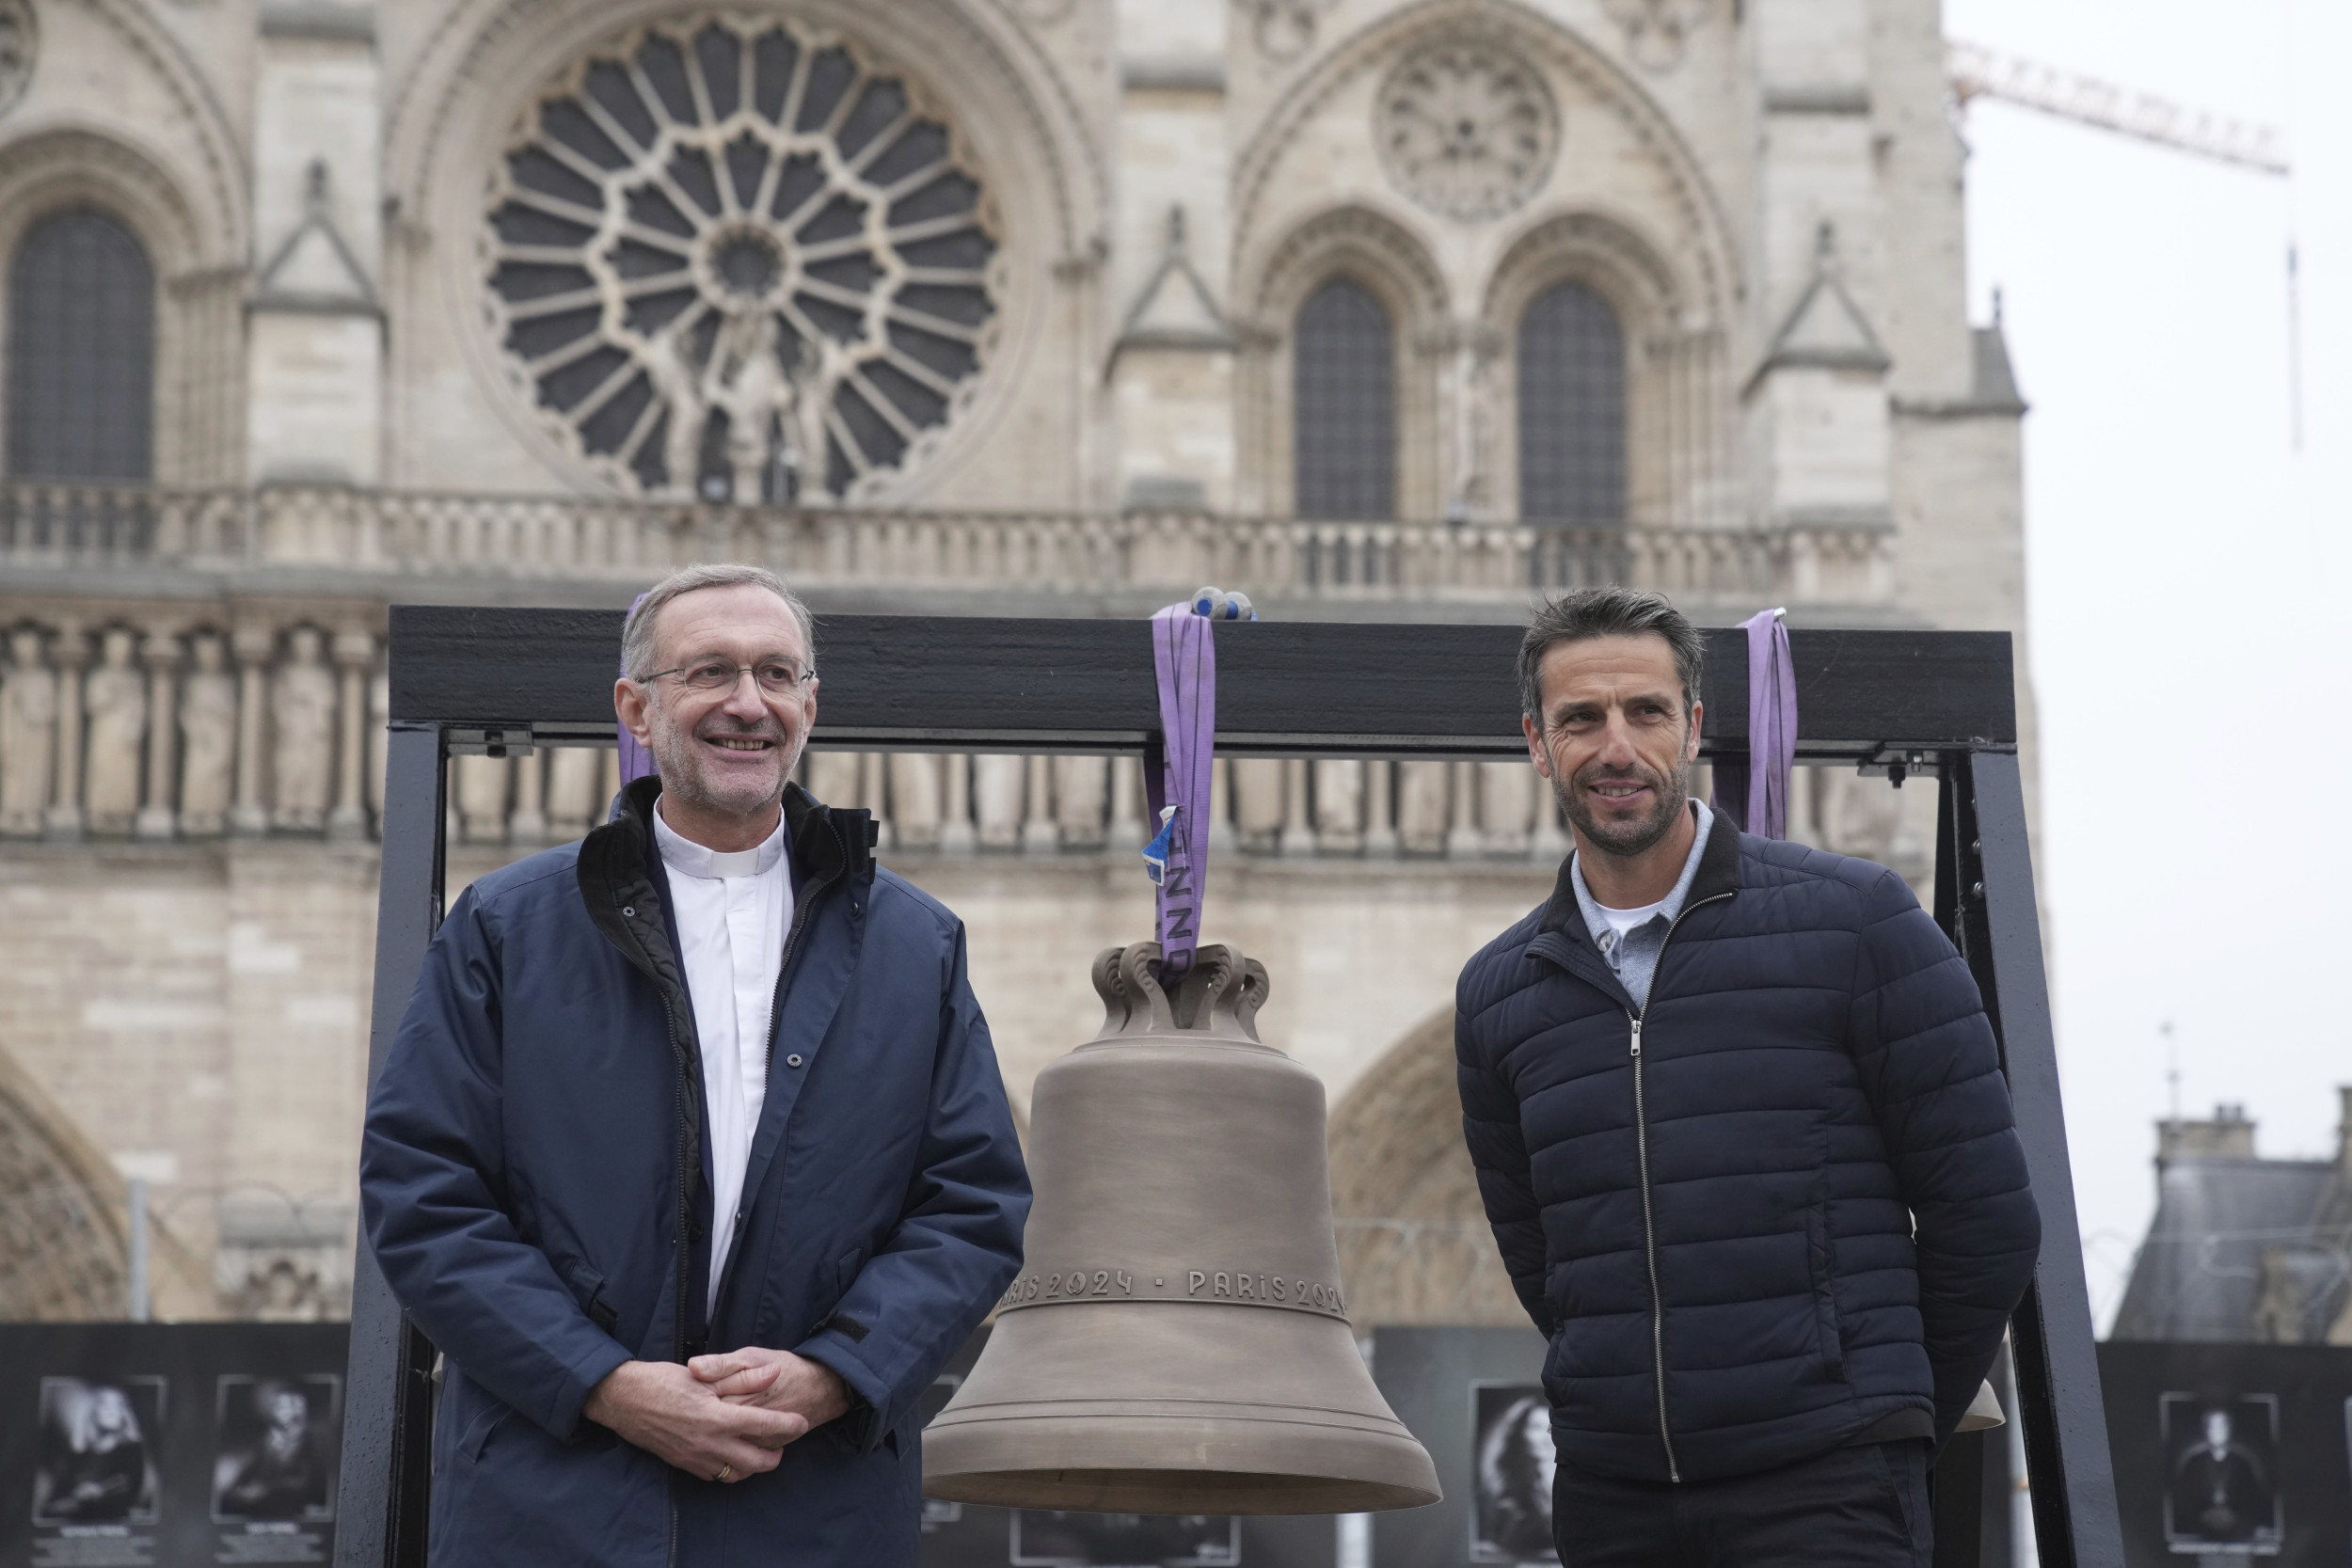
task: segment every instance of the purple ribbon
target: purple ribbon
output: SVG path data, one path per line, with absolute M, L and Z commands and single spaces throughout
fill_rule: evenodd
M 1168 981 L 1189 971 L 1198 946 L 1207 865 L 1216 711 L 1216 659 L 1211 623 L 1188 602 L 1157 610 L 1152 622 L 1162 736 L 1161 746 L 1147 749 L 1144 783 L 1158 834 L 1144 853 L 1156 883 L 1157 937 L 1162 948 L 1161 974 Z M 1154 751 L 1161 752 L 1162 767 L 1152 767 Z
M 650 752 L 639 745 L 627 727 L 616 722 L 620 782 L 624 788 L 635 780 L 657 772 L 658 768 Z M 632 603 L 629 610 L 632 615 L 647 595 L 642 593 Z M 625 657 L 619 673 L 624 676 L 628 674 Z
M 1740 624 L 1747 633 L 1749 685 L 1749 750 L 1744 762 L 1721 761 L 1716 767 L 1712 806 L 1728 811 L 1746 832 L 1775 839 L 1786 839 L 1798 730 L 1797 702 L 1788 636 L 1781 610 L 1764 610 Z

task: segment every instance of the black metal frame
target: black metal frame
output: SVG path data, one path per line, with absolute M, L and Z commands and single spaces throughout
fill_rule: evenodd
M 2007 633 L 1794 630 L 1800 728 L 1799 758 L 1940 781 L 1935 915 L 1970 963 L 1996 1027 L 2043 1224 L 2043 1257 L 2010 1329 L 2041 1557 L 2052 1568 L 2122 1568 L 2119 1524 L 2060 1102 L 2018 757 L 2012 657 Z M 619 611 L 395 607 L 391 613 L 391 723 L 370 1067 L 373 1084 L 442 912 L 446 758 L 453 753 L 611 742 Z M 819 628 L 820 736 L 830 743 L 872 750 L 1123 752 L 1158 739 L 1149 629 L 1143 622 L 837 616 Z M 1513 674 L 1518 630 L 1510 626 L 1260 623 L 1219 627 L 1218 748 L 1229 754 L 1496 758 L 1524 755 Z M 337 1560 L 346 1568 L 405 1568 L 424 1563 L 431 1346 L 395 1304 L 363 1241 L 357 1260 Z M 1703 755 L 1742 758 L 1747 732 L 1745 634 L 1710 632 Z M 1978 1561 L 1976 1508 L 1939 1510 L 1939 1563 Z M 1957 1499 L 1978 1485 L 1979 1453 L 1963 1439 L 1947 1451 L 1943 1493 Z

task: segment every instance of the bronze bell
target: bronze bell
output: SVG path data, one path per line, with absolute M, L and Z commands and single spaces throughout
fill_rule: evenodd
M 1253 1019 L 1269 991 L 1264 967 L 1227 946 L 1203 946 L 1170 997 L 1157 980 L 1158 942 L 1105 950 L 1092 974 L 1108 1013 L 1100 1035 L 1041 1072 L 1033 1093 L 1029 1161 L 1036 1195 L 1022 1273 L 1001 1301 L 993 1333 L 972 1373 L 924 1434 L 925 1491 L 933 1497 L 988 1505 L 1150 1513 L 1318 1513 L 1410 1508 L 1440 1499 L 1431 1458 L 1385 1404 L 1358 1352 L 1342 1294 L 1327 1164 L 1325 1099 L 1319 1079 L 1257 1038 Z

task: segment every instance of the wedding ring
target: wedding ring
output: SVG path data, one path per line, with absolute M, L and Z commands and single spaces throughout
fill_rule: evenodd
M 724 1464 L 713 1479 L 716 1482 L 725 1483 L 731 1480 L 732 1472 L 732 1465 L 730 1462 Z

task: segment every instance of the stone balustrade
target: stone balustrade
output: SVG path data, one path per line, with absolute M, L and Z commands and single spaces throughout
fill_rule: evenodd
M 1893 601 L 1892 528 L 1877 524 L 1793 525 L 1769 528 L 1577 527 L 1499 522 L 1352 522 L 1221 515 L 1200 512 L 1047 513 L 792 509 L 574 497 L 455 495 L 298 485 L 201 491 L 18 482 L 0 484 L 0 572 L 167 568 L 198 578 L 333 576 L 340 580 L 485 578 L 634 584 L 691 560 L 727 559 L 763 562 L 803 587 L 959 594 L 1007 591 L 1110 602 L 1104 596 L 1181 594 L 1206 581 L 1248 589 L 1263 605 L 1299 599 L 1518 610 L 1532 592 L 1622 580 L 1702 602 L 1799 605 L 1867 612 Z
M 361 624 L 254 620 L 249 610 L 225 628 L 201 619 L 202 610 L 149 610 L 137 620 L 18 622 L 8 628 L 0 660 L 0 837 L 165 840 L 223 836 L 372 837 L 381 824 L 387 685 L 381 635 Z M 1564 846 L 1556 815 L 1523 764 L 1245 759 L 1217 762 L 1213 807 L 1218 847 L 1254 854 L 1430 854 L 1557 857 Z M 886 847 L 902 853 L 1125 851 L 1146 842 L 1140 761 L 1136 757 L 849 752 L 818 748 L 803 763 L 803 782 L 823 800 L 873 811 Z M 505 756 L 455 757 L 449 794 L 454 842 L 526 846 L 576 838 L 601 816 L 618 784 L 617 755 L 611 747 L 553 747 Z
M 1891 531 L 1865 526 L 1762 529 L 1566 528 L 1502 523 L 1350 523 L 1184 513 L 1024 514 L 762 508 L 596 499 L 439 495 L 315 486 L 207 491 L 0 482 L 0 837 L 170 839 L 221 835 L 373 836 L 381 816 L 387 603 L 471 595 L 612 604 L 674 565 L 703 558 L 763 562 L 828 607 L 1135 614 L 1210 581 L 1248 591 L 1273 613 L 1517 618 L 1534 592 L 1613 580 L 1656 585 L 1699 614 L 1784 603 L 1849 623 L 1890 613 Z M 1216 833 L 1245 854 L 1556 856 L 1563 842 L 1555 814 L 1519 764 L 1244 760 L 1217 764 Z M 872 809 L 900 853 L 1090 852 L 1141 845 L 1144 809 L 1135 759 L 814 752 L 805 767 L 820 798 Z M 459 841 L 526 845 L 576 837 L 603 810 L 615 783 L 610 752 L 564 749 L 455 763 L 451 816 Z

